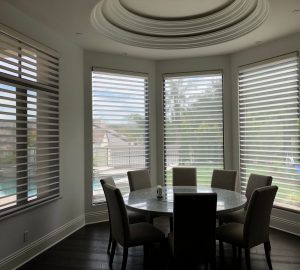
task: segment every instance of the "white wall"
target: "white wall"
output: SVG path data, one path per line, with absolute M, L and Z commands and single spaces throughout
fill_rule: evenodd
M 293 35 L 248 49 L 231 55 L 232 93 L 233 93 L 232 100 L 232 125 L 233 147 L 232 151 L 233 153 L 233 167 L 238 170 L 239 168 L 239 137 L 238 98 L 238 68 L 243 65 L 263 60 L 296 51 L 299 53 L 300 49 L 300 33 Z M 298 213 L 289 212 L 277 209 L 273 209 L 271 223 L 272 226 L 284 230 L 300 235 L 300 214 Z
M 86 181 L 85 186 L 85 194 L 86 200 L 85 200 L 86 222 L 93 222 L 108 218 L 107 217 L 106 205 L 92 206 L 92 136 L 92 124 L 91 120 L 92 118 L 91 103 L 91 73 L 92 67 L 97 67 L 110 69 L 146 73 L 149 77 L 148 85 L 149 97 L 149 109 L 152 113 L 150 115 L 150 167 L 151 169 L 150 174 L 152 183 L 156 184 L 157 173 L 156 152 L 156 100 L 155 77 L 155 65 L 154 61 L 121 55 L 117 55 L 85 51 L 84 54 L 84 71 L 85 107 L 85 177 Z
M 38 252 L 42 248 L 50 244 L 61 236 L 76 229 L 84 224 L 84 121 L 83 98 L 83 54 L 81 49 L 74 45 L 66 41 L 64 37 L 57 34 L 6 3 L 0 0 L 0 22 L 58 51 L 61 56 L 60 63 L 60 134 L 61 142 L 60 161 L 62 198 L 11 217 L 0 220 L 0 269 L 10 269 L 19 262 L 19 254 L 24 259 L 28 258 L 30 254 Z M 29 230 L 29 242 L 23 243 L 23 231 Z M 11 261 L 14 257 L 18 257 L 12 264 Z
M 87 51 L 83 53 L 81 49 L 70 43 L 66 39 L 7 4 L 0 0 L 0 22 L 58 51 L 61 55 L 60 76 L 60 96 L 61 112 L 60 124 L 61 146 L 61 171 L 62 199 L 35 208 L 9 218 L 0 220 L 0 269 L 10 269 L 24 259 L 39 252 L 42 248 L 50 245 L 56 240 L 84 224 L 84 213 L 88 222 L 107 218 L 105 205 L 92 207 L 92 148 L 91 139 L 92 135 L 91 110 L 91 66 L 147 73 L 149 77 L 150 119 L 151 158 L 151 174 L 153 184 L 161 183 L 163 178 L 162 139 L 162 74 L 195 71 L 222 70 L 224 75 L 224 106 L 225 166 L 229 169 L 238 169 L 239 165 L 238 125 L 237 74 L 238 66 L 300 49 L 300 34 L 295 35 L 234 54 L 230 56 L 219 56 L 160 61 L 153 61 L 121 55 L 114 55 Z M 292 213 L 274 209 L 273 214 L 272 225 L 299 234 L 300 230 L 300 214 Z M 23 243 L 23 234 L 24 230 L 29 230 L 29 243 Z

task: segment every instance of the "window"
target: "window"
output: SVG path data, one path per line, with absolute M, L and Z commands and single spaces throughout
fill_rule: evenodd
M 116 183 L 123 193 L 129 192 L 129 188 L 127 175 L 127 171 L 149 167 L 149 129 L 148 106 L 148 80 L 146 75 L 103 70 L 94 68 L 92 72 L 92 95 L 93 139 L 93 203 L 103 202 L 105 199 L 99 180 L 104 177 L 112 176 Z
M 300 156 L 299 101 L 298 58 L 296 54 L 291 54 L 250 65 L 242 67 L 239 72 L 239 106 L 240 128 L 240 174 L 242 191 L 245 191 L 249 174 L 254 173 L 273 176 L 273 185 L 280 186 L 275 200 L 275 205 L 281 207 L 300 211 Z
M 4 216 L 27 207 L 55 198 L 59 197 L 59 123 L 58 70 L 59 60 L 57 54 L 50 49 L 17 33 L 0 24 L 0 216 Z
M 213 169 L 224 169 L 223 140 L 223 119 L 222 84 L 222 73 L 218 72 L 212 73 L 205 73 L 178 75 L 165 75 L 164 80 L 164 94 L 163 99 L 164 105 L 164 174 L 166 185 L 172 185 L 172 167 L 179 166 L 192 166 L 197 168 L 197 180 L 199 185 L 210 185 L 212 173 Z

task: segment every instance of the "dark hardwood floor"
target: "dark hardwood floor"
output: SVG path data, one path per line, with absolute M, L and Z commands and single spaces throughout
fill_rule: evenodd
M 109 257 L 106 252 L 109 228 L 108 223 L 99 223 L 85 226 L 54 246 L 19 268 L 19 270 L 53 270 L 76 269 L 89 270 L 96 269 L 101 270 L 106 269 L 110 269 L 108 263 Z M 271 253 L 271 257 L 274 270 L 300 270 L 300 237 L 295 236 L 279 231 L 271 229 L 270 238 L 272 248 Z M 153 269 L 163 270 L 170 269 L 169 251 L 166 245 L 162 247 L 155 245 L 150 251 L 148 257 L 147 262 L 144 266 L 143 255 L 143 247 L 130 248 L 129 253 L 127 267 L 128 270 Z M 263 244 L 251 250 L 251 262 L 253 270 L 261 270 L 268 269 L 264 254 Z M 224 263 L 220 264 L 217 251 L 217 269 L 227 270 L 240 268 L 232 261 L 232 253 L 231 246 L 225 244 L 225 258 Z M 122 260 L 122 247 L 117 247 L 116 254 L 112 269 L 120 269 Z M 155 218 L 155 225 L 167 233 L 169 226 L 167 218 Z M 245 269 L 244 257 L 243 256 L 241 269 Z M 197 269 L 205 269 L 203 265 Z

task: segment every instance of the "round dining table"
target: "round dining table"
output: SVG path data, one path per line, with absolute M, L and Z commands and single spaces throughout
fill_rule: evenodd
M 213 192 L 217 194 L 217 214 L 234 211 L 243 208 L 246 202 L 246 197 L 238 192 L 223 189 L 200 186 L 171 186 L 169 187 L 163 187 L 162 197 L 157 199 L 157 188 L 155 187 L 137 190 L 123 196 L 126 207 L 139 212 L 163 216 L 173 216 L 173 209 L 174 193 L 213 193 Z

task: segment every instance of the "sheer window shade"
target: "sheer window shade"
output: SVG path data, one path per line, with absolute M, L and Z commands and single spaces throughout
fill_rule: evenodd
M 240 133 L 240 158 L 241 188 L 244 193 L 250 173 L 269 175 L 273 176 L 273 184 L 278 185 L 279 189 L 275 201 L 275 205 L 281 207 L 300 211 L 300 168 L 299 157 L 300 153 L 299 112 L 299 81 L 298 58 L 297 54 L 290 54 L 263 62 L 258 63 L 251 65 L 242 67 L 239 72 L 239 101 Z
M 172 185 L 172 167 L 181 166 L 189 166 L 197 168 L 197 178 L 198 184 L 205 185 L 210 185 L 211 178 L 213 169 L 224 169 L 223 140 L 223 101 L 222 78 L 222 73 L 218 72 L 204 73 L 176 75 L 169 74 L 164 76 L 164 94 L 163 98 L 164 106 L 164 174 L 166 185 Z
M 98 69 L 94 68 L 92 72 L 92 95 L 93 139 L 93 203 L 98 203 L 106 201 L 99 180 L 103 177 L 112 176 L 115 180 L 117 185 L 121 190 L 123 194 L 129 192 L 129 188 L 127 176 L 127 171 L 149 167 L 149 129 L 148 80 L 146 75 Z
M 3 216 L 27 207 L 58 197 L 60 193 L 59 176 L 59 96 L 58 89 L 59 59 L 57 54 L 52 50 L 0 24 L 0 215 Z

